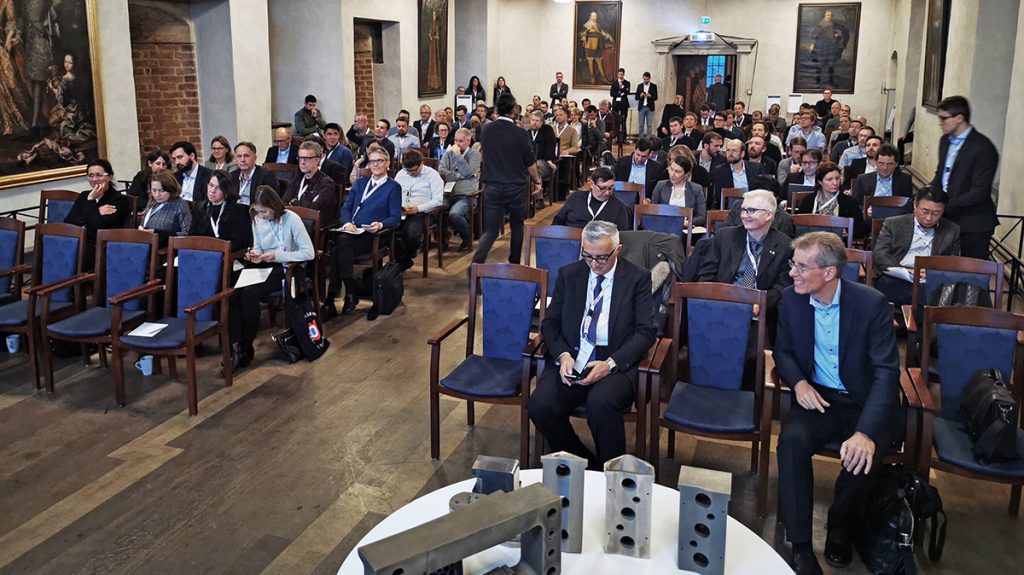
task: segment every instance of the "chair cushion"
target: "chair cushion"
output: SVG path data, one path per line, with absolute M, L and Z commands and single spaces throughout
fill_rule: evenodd
M 1002 478 L 1024 480 L 1024 457 L 1018 459 L 1014 461 L 994 462 L 986 465 L 977 462 L 974 458 L 972 452 L 973 444 L 969 436 L 962 428 L 963 424 L 959 421 L 935 417 L 933 430 L 934 444 L 939 460 L 954 466 L 976 473 Z M 1024 430 L 1017 429 L 1018 451 L 1024 455 Z
M 153 337 L 121 336 L 120 342 L 133 348 L 157 350 L 162 349 L 174 349 L 184 346 L 186 339 L 186 320 L 172 317 L 166 317 L 158 321 L 168 325 Z M 218 327 L 219 321 L 196 321 L 195 334 L 198 336 Z
M 483 397 L 513 397 L 519 395 L 521 382 L 523 364 L 522 360 L 507 360 L 471 355 L 462 362 L 446 377 L 439 382 L 442 387 L 461 393 L 475 395 Z
M 23 299 L 0 307 L 0 327 L 9 326 L 19 326 L 27 323 L 28 299 Z M 71 306 L 71 302 L 63 302 L 51 301 L 50 306 L 50 311 L 54 312 L 62 310 Z M 42 310 L 42 302 L 37 299 L 35 312 L 36 316 L 40 315 Z
M 59 336 L 74 337 L 96 337 L 109 334 L 111 325 L 111 309 L 103 307 L 94 307 L 48 326 L 48 331 Z M 123 313 L 122 320 L 126 322 L 144 315 L 144 311 L 127 311 Z
M 667 408 L 663 415 L 665 419 L 679 425 L 697 430 L 715 433 L 748 433 L 757 430 L 754 420 L 754 393 L 749 391 L 737 391 L 703 387 L 696 385 L 679 382 L 674 389 Z

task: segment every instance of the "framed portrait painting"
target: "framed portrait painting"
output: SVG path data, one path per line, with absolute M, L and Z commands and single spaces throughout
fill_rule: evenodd
M 577 1 L 575 5 L 573 33 L 574 47 L 573 88 L 609 88 L 619 66 L 621 38 L 621 3 L 617 1 Z
M 444 96 L 447 92 L 448 12 L 448 0 L 418 0 L 418 96 L 422 98 Z
M 855 84 L 861 3 L 799 4 L 794 79 L 794 92 L 815 92 L 830 87 L 834 93 L 853 93 Z
M 928 0 L 924 68 L 923 74 L 922 105 L 931 109 L 937 109 L 942 97 L 950 20 L 951 0 Z
M 4 32 L 4 42 L 0 47 L 0 181 L 0 189 L 84 175 L 86 163 L 103 155 L 101 90 L 98 78 L 95 0 L 0 0 L 0 27 Z

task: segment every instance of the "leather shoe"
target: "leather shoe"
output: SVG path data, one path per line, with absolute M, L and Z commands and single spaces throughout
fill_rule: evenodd
M 342 312 L 343 315 L 346 315 L 355 309 L 359 302 L 359 298 L 354 295 L 346 295 L 344 301 Z
M 458 250 L 459 253 L 467 253 L 471 251 L 472 243 L 468 240 L 463 240 Z
M 337 317 L 338 313 L 333 300 L 326 300 L 321 306 L 319 315 L 322 322 L 328 321 Z
M 851 563 L 852 557 L 852 546 L 847 535 L 845 528 L 833 527 L 827 524 L 827 532 L 824 550 L 824 558 L 829 565 L 833 567 L 846 567 Z
M 822 569 L 812 549 L 800 551 L 794 551 L 793 554 L 791 565 L 797 575 L 822 575 Z

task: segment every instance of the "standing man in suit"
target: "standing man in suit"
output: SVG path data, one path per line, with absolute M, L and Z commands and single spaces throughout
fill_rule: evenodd
M 278 128 L 274 130 L 273 141 L 275 145 L 269 148 L 265 158 L 264 163 L 298 164 L 298 145 L 292 144 L 291 137 L 286 128 Z
M 274 173 L 256 164 L 256 156 L 257 152 L 255 144 L 248 142 L 239 142 L 234 149 L 234 156 L 236 164 L 239 168 L 232 176 L 238 192 L 238 203 L 246 205 L 251 204 L 251 197 L 259 186 L 266 185 L 271 187 L 280 194 L 280 182 Z
M 638 85 L 636 92 L 636 96 L 638 108 L 639 124 L 639 137 L 645 137 L 649 138 L 653 136 L 653 120 L 655 107 L 655 103 L 658 98 L 657 85 L 651 82 L 651 75 L 648 71 L 643 74 L 643 82 Z
M 170 156 L 177 170 L 175 176 L 181 186 L 181 198 L 188 201 L 201 200 L 205 197 L 206 190 L 213 172 L 198 162 L 194 145 L 186 141 L 180 141 L 173 144 L 170 149 Z
M 563 75 L 560 71 L 555 74 L 555 83 L 552 84 L 549 91 L 550 103 L 551 107 L 554 107 L 556 103 L 560 103 L 563 98 L 567 98 L 568 90 L 568 85 L 563 82 Z
M 712 192 L 708 200 L 711 205 L 717 207 L 721 205 L 720 201 L 722 190 L 726 188 L 740 188 L 748 191 L 751 178 L 763 174 L 764 170 L 761 164 L 744 160 L 745 151 L 743 142 L 737 139 L 731 139 L 726 145 L 726 163 L 718 165 L 712 172 L 713 183 Z
M 863 173 L 857 177 L 852 188 L 852 195 L 857 205 L 862 206 L 865 197 L 885 197 L 898 196 L 910 198 L 914 195 L 912 180 L 909 174 L 897 169 L 897 156 L 898 152 L 892 144 L 884 144 L 879 146 L 874 159 L 874 173 Z M 907 209 L 908 213 L 910 209 L 909 203 Z M 865 161 L 869 160 L 870 156 Z
M 612 109 L 616 116 L 616 121 L 619 131 L 619 139 L 620 143 L 624 141 L 627 129 L 627 117 L 629 106 L 628 97 L 631 93 L 630 82 L 624 78 L 625 74 L 624 68 L 619 68 L 617 71 L 616 79 L 611 82 L 610 93 L 612 100 Z
M 651 141 L 645 138 L 640 138 L 636 143 L 634 151 L 630 156 L 619 158 L 614 165 L 613 171 L 615 180 L 641 184 L 644 186 L 643 198 L 649 199 L 657 183 L 662 180 L 667 179 L 667 172 L 664 165 L 652 158 L 653 153 Z
M 876 474 L 873 474 L 891 441 L 891 426 L 898 402 L 899 358 L 889 304 L 880 292 L 861 284 L 839 279 L 847 260 L 844 242 L 832 232 L 811 232 L 794 240 L 790 274 L 795 284 L 782 293 L 774 357 L 780 378 L 792 386 L 793 409 L 781 432 L 777 452 L 779 472 L 779 498 L 786 535 L 793 548 L 792 566 L 798 575 L 822 573 L 812 547 L 814 488 L 812 458 L 817 449 L 831 442 L 841 442 L 840 457 L 842 468 L 836 481 L 833 503 L 829 510 L 824 555 L 830 566 L 848 565 L 853 553 L 845 530 L 870 495 Z
M 639 363 L 655 340 L 654 308 L 649 271 L 618 258 L 621 248 L 618 229 L 610 222 L 592 221 L 583 228 L 581 260 L 559 269 L 554 294 L 541 327 L 549 352 L 549 361 L 529 402 L 529 417 L 554 451 L 566 451 L 588 459 L 588 469 L 600 470 L 605 462 L 626 453 L 626 439 L 623 416 L 633 403 Z M 586 405 L 588 423 L 595 442 L 596 452 L 584 445 L 570 424 L 569 415 L 580 405 Z
M 949 198 L 945 213 L 946 217 L 959 225 L 961 230 L 962 256 L 980 259 L 989 259 L 989 242 L 998 223 L 992 185 L 999 158 L 998 152 L 990 140 L 972 127 L 970 123 L 970 108 L 967 99 L 960 96 L 952 96 L 942 100 L 939 105 L 938 119 L 944 136 L 940 141 L 938 166 L 931 186 L 946 192 Z
M 598 117 L 604 124 L 604 142 L 606 150 L 610 150 L 613 142 L 616 138 L 618 134 L 617 117 L 610 112 L 610 104 L 608 100 L 603 99 L 599 102 L 598 109 Z
M 912 214 L 908 214 L 886 218 L 873 249 L 873 261 L 878 273 L 874 286 L 887 296 L 889 300 L 898 306 L 911 304 L 914 262 L 917 256 L 957 256 L 961 254 L 960 229 L 954 222 L 942 218 L 948 198 L 941 190 L 925 187 L 916 194 Z
M 714 83 L 707 88 L 706 97 L 706 104 L 710 106 L 711 110 L 716 111 L 725 111 L 728 107 L 728 100 L 730 97 L 729 87 L 723 83 L 722 75 L 719 74 L 714 76 Z

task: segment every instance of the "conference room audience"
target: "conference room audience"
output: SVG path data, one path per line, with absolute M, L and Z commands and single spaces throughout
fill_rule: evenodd
M 640 184 L 644 186 L 643 197 L 648 198 L 658 182 L 667 178 L 667 173 L 664 165 L 650 158 L 653 153 L 651 140 L 644 138 L 639 138 L 636 143 L 633 153 L 619 158 L 613 166 L 614 180 Z
M 873 173 L 866 173 L 857 177 L 852 187 L 851 194 L 856 205 L 863 206 L 864 197 L 890 197 L 895 196 L 913 198 L 913 187 L 911 175 L 898 169 L 897 160 L 898 153 L 896 148 L 890 144 L 885 144 L 879 147 L 874 159 L 875 163 Z M 911 203 L 907 203 L 907 212 L 911 211 Z
M 816 175 L 815 193 L 803 198 L 797 207 L 797 214 L 814 214 L 853 218 L 855 238 L 863 238 L 866 234 L 866 228 L 861 209 L 851 197 L 842 193 L 841 188 L 842 178 L 840 169 L 837 164 L 830 162 L 823 162 L 817 166 Z
M 800 171 L 790 171 L 782 188 L 783 198 L 788 200 L 790 196 L 790 185 L 816 186 L 817 178 L 817 170 L 823 157 L 821 151 L 815 148 L 806 149 L 802 152 L 799 163 Z
M 599 220 L 614 223 L 619 230 L 628 230 L 632 228 L 632 215 L 630 207 L 614 196 L 615 182 L 614 176 L 608 168 L 602 167 L 594 170 L 590 177 L 590 188 L 588 192 L 577 191 L 570 195 L 553 219 L 552 224 L 580 228 L 584 228 L 590 221 Z
M 139 215 L 141 219 L 139 229 L 151 231 L 159 235 L 159 244 L 161 248 L 166 247 L 170 237 L 174 236 L 181 237 L 189 235 L 192 225 L 192 213 L 188 202 L 181 197 L 181 189 L 177 180 L 167 172 L 163 172 L 152 177 L 150 187 L 150 197 L 144 212 Z
M 428 148 L 428 157 L 440 161 L 452 144 L 451 129 L 447 123 L 441 122 L 436 125 L 435 132 L 435 137 L 430 140 Z
M 777 179 L 781 187 L 785 185 L 791 174 L 795 174 L 802 171 L 802 158 L 803 154 L 807 149 L 806 142 L 803 138 L 797 137 L 791 141 L 788 151 L 788 156 L 779 162 L 777 170 Z
M 409 269 L 413 264 L 413 259 L 421 246 L 425 222 L 425 214 L 444 205 L 444 180 L 436 170 L 423 164 L 423 157 L 418 150 L 408 150 L 402 160 L 403 169 L 396 174 L 395 181 L 402 187 L 402 217 L 398 231 L 400 244 L 396 258 L 403 270 Z
M 127 194 L 136 198 L 141 204 L 148 200 L 149 190 L 149 185 L 152 175 L 169 169 L 171 165 L 171 160 L 168 153 L 159 149 L 155 149 L 147 154 L 146 163 L 146 167 L 135 174 L 127 190 Z
M 192 143 L 185 141 L 180 141 L 171 145 L 169 152 L 176 169 L 175 176 L 180 186 L 181 197 L 185 200 L 193 201 L 193 194 L 197 192 L 200 198 L 205 191 L 212 171 L 199 163 L 196 150 Z
M 90 186 L 89 190 L 81 192 L 65 217 L 64 223 L 85 227 L 86 233 L 83 257 L 83 270 L 88 271 L 94 270 L 96 240 L 97 232 L 102 229 L 119 229 L 129 227 L 132 215 L 128 198 L 116 190 L 112 185 L 114 174 L 111 164 L 106 159 L 97 159 L 87 163 L 86 174 Z
M 298 164 L 298 145 L 292 143 L 292 139 L 286 128 L 276 128 L 273 134 L 273 141 L 275 145 L 270 147 L 267 151 L 264 163 Z
M 338 163 L 344 170 L 345 179 L 351 171 L 353 166 L 354 158 L 352 151 L 348 146 L 340 127 L 337 123 L 330 122 L 325 124 L 323 136 L 323 158 L 322 162 L 330 161 Z
M 238 203 L 238 196 L 234 184 L 235 178 L 226 171 L 216 170 L 210 180 L 205 199 L 194 205 L 191 228 L 188 235 L 212 237 L 229 241 L 231 245 L 231 252 L 236 253 L 251 247 L 253 243 L 252 226 L 248 206 Z
M 224 136 L 218 135 L 211 140 L 210 151 L 210 155 L 204 166 L 211 170 L 223 170 L 233 172 L 237 170 L 237 166 L 233 160 L 233 155 L 230 144 Z
M 706 203 L 702 187 L 688 180 L 693 166 L 692 160 L 680 155 L 669 160 L 667 173 L 670 178 L 660 181 L 656 185 L 652 194 L 651 203 L 658 204 L 665 204 L 693 209 L 692 226 L 704 226 L 706 222 Z
M 335 222 L 339 203 L 336 183 L 323 172 L 319 170 L 319 166 L 322 150 L 318 143 L 310 141 L 304 141 L 299 147 L 299 173 L 290 183 L 282 200 L 286 206 L 294 205 L 319 211 L 321 215 L 321 224 L 326 225 Z
M 244 205 L 250 205 L 252 195 L 259 186 L 266 185 L 278 190 L 280 186 L 280 181 L 274 173 L 256 164 L 257 148 L 252 142 L 244 141 L 236 145 L 234 157 L 238 170 L 232 175 L 234 180 L 235 188 L 238 192 L 238 202 Z

